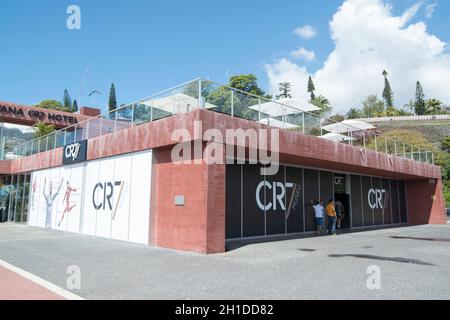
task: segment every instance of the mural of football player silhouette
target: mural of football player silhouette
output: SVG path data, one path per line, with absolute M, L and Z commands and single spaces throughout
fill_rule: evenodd
M 69 213 L 75 206 L 76 208 L 76 204 L 71 204 L 70 199 L 71 193 L 77 191 L 77 189 L 72 187 L 69 182 L 70 181 L 67 181 L 66 186 L 66 191 L 63 199 L 63 203 L 65 200 L 65 207 L 63 213 L 62 211 L 62 216 L 58 226 L 60 226 L 64 218 L 66 213 Z

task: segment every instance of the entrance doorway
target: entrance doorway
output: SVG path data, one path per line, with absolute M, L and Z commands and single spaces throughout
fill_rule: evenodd
M 335 204 L 336 212 L 339 213 L 339 208 L 337 207 L 341 206 L 341 211 L 343 215 L 343 217 L 341 220 L 341 229 L 345 229 L 350 228 L 350 197 L 348 194 L 344 193 L 335 193 Z
M 26 174 L 10 175 L 0 176 L 0 222 L 7 222 L 26 223 L 28 216 L 28 199 L 30 188 L 30 175 Z
M 334 173 L 334 196 L 336 213 L 338 214 L 338 219 L 341 212 L 342 216 L 340 223 L 340 229 L 346 229 L 351 227 L 350 190 L 349 186 L 350 186 L 348 174 L 344 174 Z M 337 226 L 339 226 L 339 221 L 337 221 Z

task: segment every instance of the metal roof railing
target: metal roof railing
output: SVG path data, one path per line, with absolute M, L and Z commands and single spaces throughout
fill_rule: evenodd
M 328 119 L 317 112 L 307 111 L 243 91 L 209 80 L 198 78 L 120 107 L 112 111 L 67 127 L 19 145 L 14 147 L 10 158 L 19 158 L 60 147 L 72 143 L 119 131 L 131 127 L 154 121 L 183 112 L 188 112 L 199 108 L 227 114 L 233 117 L 238 117 L 283 129 L 295 131 L 304 134 L 317 136 L 326 139 L 330 138 L 330 133 L 323 128 L 324 124 L 340 123 Z M 428 163 L 434 164 L 434 152 L 404 142 L 399 139 L 381 138 L 379 133 L 375 130 L 365 130 L 350 124 L 343 124 L 348 128 L 347 132 L 332 135 L 333 140 L 365 149 L 369 149 L 395 156 Z M 271 108 L 261 108 L 262 104 Z

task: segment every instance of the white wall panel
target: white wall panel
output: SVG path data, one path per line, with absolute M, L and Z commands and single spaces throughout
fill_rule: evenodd
M 128 241 L 129 227 L 130 190 L 131 180 L 131 170 L 133 159 L 135 157 L 118 157 L 115 159 L 114 180 L 122 184 L 115 189 L 115 207 L 113 211 L 113 216 L 111 230 L 111 237 L 114 239 Z
M 62 223 L 63 225 L 65 222 L 65 230 L 71 232 L 80 232 L 81 205 L 83 180 L 84 164 L 78 164 L 71 166 L 70 175 L 65 176 L 65 181 L 63 187 L 64 191 L 63 199 L 67 192 L 69 199 L 62 202 L 62 211 L 63 213 L 67 206 L 69 211 L 65 213 Z M 67 189 L 69 188 L 71 189 L 70 194 Z M 66 183 L 69 182 L 69 185 Z
M 99 177 L 96 184 L 97 188 L 91 184 L 87 191 L 87 192 L 97 199 L 96 204 L 101 207 L 97 211 L 96 236 L 110 238 L 111 236 L 111 228 L 112 212 L 116 205 L 117 200 L 118 187 L 115 186 L 114 172 L 115 158 L 107 158 L 99 162 L 100 166 L 99 171 Z
M 131 178 L 132 182 L 131 186 L 130 205 L 130 216 L 129 241 L 147 244 L 149 239 L 150 200 L 151 176 L 152 151 L 149 152 L 134 154 L 132 164 L 132 173 Z
M 35 226 L 46 227 L 47 202 L 51 203 L 51 228 L 66 231 L 102 237 L 147 244 L 149 235 L 152 152 L 148 151 L 112 157 L 63 167 L 54 168 L 33 172 L 31 178 L 29 201 L 29 224 Z
M 84 201 L 83 206 L 83 220 L 82 227 L 83 225 L 82 233 L 95 236 L 96 234 L 96 226 L 98 209 L 97 211 L 94 206 L 94 202 L 99 203 L 102 197 L 99 192 L 93 193 L 94 188 L 99 181 L 100 169 L 100 160 L 96 160 L 87 163 L 86 168 L 85 179 L 85 183 L 83 193 L 84 193 L 83 197 Z

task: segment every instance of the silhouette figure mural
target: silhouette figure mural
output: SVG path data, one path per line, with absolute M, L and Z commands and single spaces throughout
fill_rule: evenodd
M 54 182 L 50 181 L 48 191 L 48 193 L 45 192 L 46 188 L 47 178 L 45 178 L 44 182 L 43 193 L 46 203 L 46 221 L 45 226 L 50 229 L 52 226 L 51 221 L 52 223 L 52 214 L 54 201 L 59 194 L 60 191 L 63 183 L 63 179 L 61 179 L 61 181 L 55 193 L 53 193 L 53 183 Z
M 61 224 L 65 216 L 65 214 L 70 212 L 75 206 L 76 208 L 76 204 L 71 204 L 70 199 L 71 193 L 77 191 L 77 189 L 72 187 L 69 182 L 68 180 L 66 186 L 66 191 L 63 199 L 63 203 L 65 200 L 65 207 L 62 213 L 62 216 L 60 221 L 57 226 L 61 226 Z

